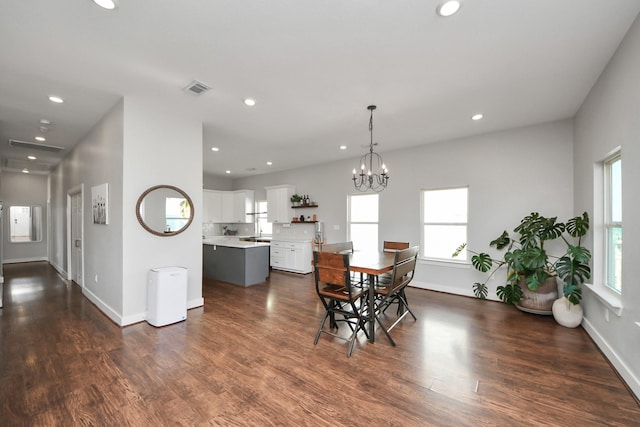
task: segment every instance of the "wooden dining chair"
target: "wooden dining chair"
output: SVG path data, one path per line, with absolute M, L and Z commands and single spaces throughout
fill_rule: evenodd
M 396 251 L 394 261 L 392 273 L 390 279 L 382 276 L 373 288 L 376 296 L 375 319 L 383 330 L 392 345 L 396 345 L 389 332 L 409 313 L 417 321 L 416 317 L 409 307 L 405 293 L 405 289 L 412 280 L 414 275 L 419 249 L 418 245 L 410 248 Z M 397 318 L 388 328 L 383 324 L 382 319 L 390 305 L 398 303 Z
M 364 308 L 363 300 L 367 294 L 367 290 L 353 285 L 351 279 L 348 254 L 336 254 L 329 252 L 314 252 L 314 269 L 316 290 L 325 309 L 325 313 L 321 321 L 314 342 L 314 346 L 318 343 L 320 335 L 324 333 L 348 342 L 347 357 L 351 356 L 358 332 L 362 329 L 369 338 L 365 325 L 366 318 L 363 312 Z M 351 330 L 351 335 L 347 338 L 338 334 L 338 322 L 342 322 L 348 325 Z M 329 319 L 329 329 L 326 328 L 327 319 Z
M 328 244 L 323 245 L 321 251 L 342 254 L 349 254 L 354 252 L 354 247 L 352 241 L 348 241 L 344 242 L 340 242 Z M 362 273 L 358 273 L 352 272 L 351 275 L 352 283 L 357 284 L 360 286 L 364 286 L 364 276 Z
M 399 250 L 407 249 L 411 246 L 409 242 L 402 242 L 384 241 L 383 244 L 383 251 L 386 252 L 395 252 Z

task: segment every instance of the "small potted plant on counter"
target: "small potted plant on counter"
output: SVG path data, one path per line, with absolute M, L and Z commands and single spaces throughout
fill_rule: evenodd
M 291 202 L 293 206 L 295 206 L 299 205 L 302 200 L 302 198 L 301 196 L 297 194 L 293 194 L 290 199 Z

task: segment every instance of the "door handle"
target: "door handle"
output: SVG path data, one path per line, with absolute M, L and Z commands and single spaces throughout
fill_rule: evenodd
M 74 243 L 74 244 L 76 248 L 80 248 L 81 246 L 81 240 L 77 239 L 76 239 Z

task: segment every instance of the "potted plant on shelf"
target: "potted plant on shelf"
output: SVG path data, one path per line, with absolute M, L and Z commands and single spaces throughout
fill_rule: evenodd
M 548 301 L 538 301 L 549 305 L 539 309 L 522 303 L 529 291 L 535 292 L 547 283 L 556 289 L 556 277 L 563 282 L 563 297 L 558 300 L 567 305 L 569 310 L 576 306 L 581 310 L 579 306 L 582 296 L 581 284 L 590 277 L 589 262 L 591 258 L 591 252 L 581 245 L 581 240 L 589 228 L 589 218 L 586 212 L 579 216 L 569 219 L 566 223 L 558 222 L 556 217 L 545 217 L 534 211 L 522 219 L 520 223 L 513 231 L 519 236 L 513 239 L 506 230 L 496 239 L 490 242 L 490 246 L 506 251 L 501 259 L 495 260 L 487 253 L 468 250 L 472 254 L 471 263 L 476 270 L 485 273 L 491 271 L 484 283 L 477 282 L 472 286 L 476 297 L 486 299 L 488 292 L 487 281 L 503 267 L 507 268 L 506 284 L 497 287 L 497 296 L 504 302 L 514 304 L 525 311 L 551 314 L 555 299 Z M 545 249 L 545 242 L 560 239 L 566 247 L 565 252 L 558 256 L 548 254 Z M 467 246 L 464 242 L 452 256 L 456 256 Z
M 297 194 L 293 194 L 290 199 L 291 202 L 293 206 L 295 206 L 299 205 L 302 199 L 302 197 L 301 196 Z

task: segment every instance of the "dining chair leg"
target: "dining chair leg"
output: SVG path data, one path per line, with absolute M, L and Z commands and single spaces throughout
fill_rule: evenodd
M 391 344 L 391 345 L 395 347 L 396 345 L 395 341 L 392 338 L 389 332 L 382 322 L 377 315 L 375 318 L 383 331 L 387 337 Z
M 314 340 L 314 345 L 317 345 L 320 336 L 323 330 L 325 322 L 329 316 L 329 312 L 327 311 L 323 317 L 322 322 L 321 320 L 320 325 Z

